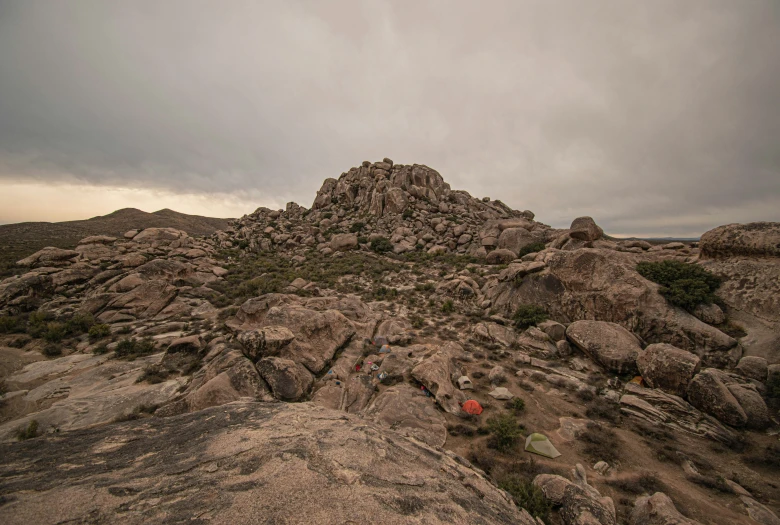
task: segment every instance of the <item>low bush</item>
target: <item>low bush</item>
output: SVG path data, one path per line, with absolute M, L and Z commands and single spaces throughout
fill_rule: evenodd
M 583 453 L 595 462 L 603 460 L 611 464 L 620 458 L 620 451 L 622 443 L 614 431 L 600 424 L 595 423 L 589 425 L 579 436 L 580 441 L 583 445 Z
M 610 401 L 602 397 L 595 397 L 586 410 L 586 415 L 588 418 L 605 420 L 611 423 L 617 423 L 620 419 L 620 409 L 618 404 Z
M 153 340 L 147 338 L 139 340 L 132 338 L 120 340 L 115 350 L 116 357 L 122 358 L 126 358 L 131 360 L 137 357 L 154 353 L 157 350 Z
M 744 458 L 745 463 L 757 467 L 763 467 L 763 468 L 775 471 L 780 471 L 780 444 L 768 444 L 762 453 L 748 456 Z
M 513 410 L 517 414 L 525 410 L 525 404 L 524 400 L 518 397 L 516 397 L 511 400 L 507 401 L 506 408 Z
M 23 332 L 24 328 L 23 323 L 19 317 L 13 316 L 2 316 L 0 319 L 0 333 L 16 333 Z
M 606 480 L 607 484 L 625 493 L 634 495 L 649 494 L 653 494 L 656 492 L 664 492 L 666 488 L 664 484 L 659 480 L 655 473 L 648 472 L 643 472 L 632 476 Z
M 454 310 L 454 302 L 450 299 L 446 299 L 443 303 L 441 307 L 441 312 L 447 314 L 452 313 Z
M 50 342 L 43 347 L 42 352 L 44 356 L 50 357 L 54 357 L 62 355 L 62 349 L 60 345 L 54 342 Z
M 371 241 L 370 246 L 371 250 L 377 253 L 385 253 L 393 251 L 393 245 L 390 240 L 384 237 L 377 237 Z
M 518 259 L 530 253 L 535 253 L 544 250 L 546 246 L 545 243 L 537 242 L 524 247 L 518 252 Z
M 496 449 L 502 452 L 507 452 L 513 449 L 524 431 L 511 414 L 503 414 L 490 417 L 487 421 L 487 429 L 491 435 L 488 446 Z
M 498 482 L 498 486 L 509 493 L 518 507 L 524 509 L 533 517 L 538 518 L 547 523 L 552 509 L 552 504 L 544 495 L 542 491 L 529 480 L 517 475 L 509 475 L 504 477 Z
M 408 219 L 413 217 L 414 213 L 412 209 L 410 208 L 408 208 L 403 211 L 402 216 L 404 219 Z
M 523 330 L 531 326 L 533 326 L 548 319 L 548 314 L 542 307 L 535 305 L 521 305 L 516 311 L 513 316 L 513 320 L 515 324 L 516 328 Z
M 451 425 L 447 426 L 448 433 L 452 436 L 460 436 L 473 437 L 476 433 L 476 429 L 473 427 L 461 424 Z
M 423 317 L 422 316 L 417 314 L 412 314 L 409 319 L 412 327 L 416 329 L 420 329 L 421 328 L 425 325 L 425 321 Z
M 365 226 L 366 225 L 362 222 L 356 222 L 351 225 L 349 232 L 353 233 L 357 233 L 361 231 L 362 231 Z
M 109 336 L 111 333 L 110 326 L 107 324 L 94 324 L 89 328 L 88 333 L 90 340 L 97 340 Z
M 716 298 L 714 291 L 722 284 L 719 278 L 700 266 L 678 261 L 665 260 L 658 262 L 640 262 L 637 266 L 637 270 L 643 277 L 660 285 L 659 292 L 669 303 L 691 311 L 699 304 L 711 304 Z
M 31 420 L 26 427 L 22 426 L 17 429 L 16 434 L 16 438 L 18 441 L 22 441 L 34 438 L 38 436 L 39 423 L 35 420 Z
M 145 369 L 141 376 L 135 381 L 138 383 L 143 382 L 147 382 L 151 384 L 158 384 L 163 382 L 167 379 L 171 372 L 167 370 L 158 365 L 151 365 Z

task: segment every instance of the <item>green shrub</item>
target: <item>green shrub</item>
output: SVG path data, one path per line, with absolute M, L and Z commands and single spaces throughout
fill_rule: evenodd
M 544 309 L 536 305 L 520 305 L 513 316 L 513 320 L 517 328 L 523 330 L 531 326 L 533 326 L 548 319 L 548 314 Z
M 492 435 L 493 440 L 488 445 L 502 452 L 507 452 L 514 448 L 518 440 L 522 435 L 522 429 L 512 415 L 508 414 L 504 414 L 490 417 L 487 421 L 487 428 Z
M 622 442 L 615 432 L 609 428 L 596 423 L 588 424 L 588 426 L 585 431 L 580 434 L 579 439 L 583 446 L 583 453 L 595 462 L 603 460 L 609 463 L 613 463 L 619 459 L 621 454 L 620 450 Z
M 137 357 L 154 353 L 156 349 L 154 341 L 149 338 L 138 340 L 133 338 L 129 338 L 120 341 L 117 345 L 115 352 L 116 356 L 122 358 L 127 358 L 131 360 Z
M 327 212 L 323 213 L 323 219 L 328 219 L 332 218 L 333 214 L 332 212 Z
M 2 316 L 0 319 L 0 333 L 15 333 L 19 332 L 24 331 L 23 326 L 21 321 L 18 317 L 12 316 Z
M 518 259 L 530 253 L 535 253 L 544 250 L 546 246 L 544 242 L 538 242 L 526 246 L 521 249 L 518 253 Z
M 383 286 L 381 286 L 375 290 L 373 295 L 376 300 L 391 300 L 397 297 L 398 293 L 398 290 L 394 288 L 390 288 Z
M 97 355 L 101 355 L 105 354 L 109 351 L 108 347 L 106 343 L 102 343 L 93 349 L 93 354 Z
M 91 314 L 79 312 L 73 315 L 66 323 L 67 334 L 76 335 L 88 332 L 95 323 L 95 319 Z
M 772 374 L 769 378 L 766 384 L 767 388 L 767 397 L 775 399 L 780 399 L 780 374 Z
M 362 244 L 360 245 L 366 244 L 369 242 L 368 238 L 364 236 L 359 236 L 358 239 L 358 244 Z
M 452 299 L 446 299 L 443 303 L 441 309 L 442 312 L 446 314 L 452 313 L 454 310 L 454 303 Z
M 16 433 L 16 437 L 18 441 L 22 441 L 34 438 L 38 436 L 38 432 L 39 424 L 36 420 L 31 420 L 27 426 L 27 427 L 22 426 L 17 429 Z
M 351 225 L 350 230 L 351 233 L 357 233 L 363 230 L 365 226 L 366 225 L 362 222 L 356 222 Z
M 516 413 L 522 412 L 525 408 L 525 404 L 524 400 L 518 397 L 516 397 L 511 400 L 507 401 L 506 406 L 508 409 L 512 410 Z
M 660 285 L 659 292 L 670 303 L 690 311 L 700 304 L 711 304 L 716 298 L 714 291 L 722 284 L 719 278 L 700 266 L 676 261 L 666 260 L 659 262 L 642 262 L 637 265 L 637 270 L 643 277 Z
M 46 324 L 45 330 L 41 336 L 48 342 L 53 343 L 57 343 L 63 340 L 67 334 L 67 328 L 66 324 L 58 322 L 50 322 Z
M 42 350 L 43 355 L 50 357 L 54 357 L 62 355 L 62 349 L 60 345 L 55 342 L 48 342 Z
M 408 208 L 403 211 L 402 216 L 404 219 L 408 219 L 413 217 L 414 213 L 412 209 L 410 208 Z
M 377 253 L 384 253 L 389 252 L 393 250 L 393 246 L 389 239 L 382 237 L 378 237 L 371 241 L 370 246 L 371 250 Z
M 108 324 L 104 324 L 95 324 L 90 327 L 88 331 L 89 338 L 92 340 L 97 340 L 109 336 L 111 333 L 110 327 Z
M 418 329 L 422 328 L 425 324 L 425 320 L 424 319 L 421 315 L 415 314 L 411 316 L 410 317 L 410 322 L 413 328 Z
M 524 509 L 532 516 L 538 518 L 547 523 L 552 509 L 552 504 L 544 495 L 542 491 L 529 480 L 515 474 L 506 476 L 499 481 L 498 486 L 509 493 L 518 507 Z

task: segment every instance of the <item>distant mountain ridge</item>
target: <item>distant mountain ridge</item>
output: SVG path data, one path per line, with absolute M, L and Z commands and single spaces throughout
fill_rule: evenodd
M 229 219 L 216 218 L 185 214 L 168 209 L 164 209 L 151 213 L 133 208 L 123 208 L 103 216 L 98 216 L 83 220 L 56 222 L 28 222 L 0 225 L 0 276 L 7 276 L 14 272 L 14 265 L 16 261 L 46 246 L 53 246 L 63 248 L 73 248 L 81 238 L 92 235 L 103 235 L 122 236 L 127 230 L 155 227 L 169 227 L 185 231 L 192 236 L 205 236 L 228 227 Z

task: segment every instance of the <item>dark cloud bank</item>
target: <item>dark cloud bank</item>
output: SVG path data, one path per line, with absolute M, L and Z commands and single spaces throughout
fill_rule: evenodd
M 257 191 L 280 203 L 291 199 L 309 206 L 321 182 L 361 162 L 388 156 L 401 163 L 424 163 L 439 170 L 452 187 L 503 200 L 516 208 L 534 210 L 540 220 L 562 227 L 577 215 L 593 215 L 610 233 L 694 235 L 721 223 L 780 219 L 780 3 L 773 1 L 487 1 L 222 2 L 172 1 L 108 2 L 0 0 L 0 182 L 37 180 L 157 188 L 186 193 Z

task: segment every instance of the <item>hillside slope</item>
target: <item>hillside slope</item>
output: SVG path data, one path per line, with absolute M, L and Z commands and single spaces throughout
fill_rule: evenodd
M 131 229 L 141 229 L 153 227 L 170 227 L 184 231 L 193 236 L 205 236 L 227 227 L 229 219 L 215 218 L 184 214 L 169 209 L 165 209 L 150 213 L 132 208 L 124 208 L 103 216 L 99 216 L 84 220 L 57 222 L 27 222 L 4 225 L 0 225 L 0 276 L 7 276 L 15 273 L 15 262 L 46 246 L 65 248 L 75 247 L 79 240 L 90 235 L 120 235 Z

